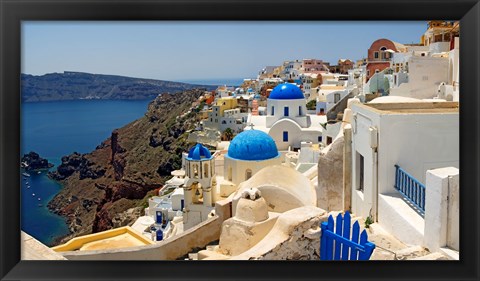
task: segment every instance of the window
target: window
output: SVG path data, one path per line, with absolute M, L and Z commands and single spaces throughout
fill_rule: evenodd
M 327 137 L 327 145 L 332 143 L 332 137 Z
M 322 136 L 318 136 L 318 141 L 319 143 L 322 142 Z
M 274 115 L 274 106 L 272 106 L 271 109 L 271 115 Z
M 193 164 L 193 166 L 194 178 L 198 178 L 198 164 Z
M 288 131 L 284 131 L 283 134 L 283 142 L 288 142 Z
M 252 171 L 251 169 L 247 169 L 245 173 L 245 180 L 247 180 L 252 177 Z
M 284 108 L 284 116 L 289 116 L 289 108 L 290 107 L 286 106 Z
M 379 58 L 379 52 L 374 52 L 374 58 L 377 59 Z
M 208 174 L 209 168 L 208 170 L 208 165 L 206 162 L 204 165 L 204 170 L 203 168 L 204 172 L 204 178 L 208 178 Z
M 231 165 L 228 169 L 228 180 L 231 181 L 232 181 L 232 169 Z
M 335 94 L 334 95 L 334 103 L 337 103 L 340 99 L 340 95 L 341 94 L 337 93 Z
M 302 106 L 299 106 L 299 116 L 302 116 Z
M 358 181 L 357 190 L 364 192 L 364 174 L 365 173 L 364 168 L 364 156 L 357 152 L 357 156 L 359 168 L 358 171 L 359 172 L 358 177 Z

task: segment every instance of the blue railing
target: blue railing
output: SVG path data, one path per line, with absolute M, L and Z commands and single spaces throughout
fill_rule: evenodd
M 419 212 L 423 215 L 425 211 L 425 186 L 413 177 L 407 173 L 407 172 L 397 165 L 395 165 L 396 170 L 395 177 L 395 183 L 394 187 L 401 193 L 402 193 L 409 202 L 417 208 Z

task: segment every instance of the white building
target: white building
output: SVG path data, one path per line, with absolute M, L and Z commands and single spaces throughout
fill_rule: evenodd
M 237 102 L 236 98 L 232 97 L 226 97 L 224 98 L 217 99 L 217 102 L 208 113 L 207 119 L 202 121 L 203 125 L 205 129 L 216 130 L 222 132 L 229 128 L 234 132 L 241 132 L 246 125 L 248 114 L 240 112 L 240 108 L 237 107 Z
M 317 143 L 321 142 L 322 132 L 323 129 L 320 124 L 326 122 L 326 116 L 308 115 L 306 107 L 306 101 L 302 92 L 298 87 L 292 84 L 285 83 L 277 86 L 272 91 L 267 101 L 267 116 L 254 116 L 250 114 L 245 130 L 253 129 L 262 131 L 269 134 L 274 140 L 279 150 L 287 150 L 290 148 L 300 149 L 301 142 L 308 142 Z
M 283 70 L 280 74 L 280 79 L 281 77 L 284 81 L 293 80 L 298 80 L 300 75 L 303 62 L 299 60 L 295 60 L 293 61 L 285 61 L 283 64 Z
M 406 237 L 404 241 L 415 241 L 420 244 L 423 237 L 423 225 L 416 222 L 423 222 L 423 217 L 404 201 L 394 186 L 396 181 L 396 164 L 422 184 L 426 184 L 426 174 L 427 170 L 445 167 L 459 167 L 459 117 L 458 102 L 414 102 L 410 99 L 395 97 L 380 97 L 367 104 L 353 103 L 351 107 L 352 115 L 351 125 L 352 129 L 352 182 L 351 197 L 352 212 L 365 218 L 370 216 L 386 230 L 397 237 Z
M 338 86 L 333 86 L 335 87 L 326 87 L 320 90 L 320 94 L 318 95 L 326 95 L 326 110 L 327 112 L 331 110 L 334 106 L 346 96 L 350 93 L 348 90 Z
M 448 72 L 449 62 L 448 57 L 411 56 L 408 61 L 408 83 L 397 84 L 395 80 L 394 83 L 400 86 L 390 89 L 390 95 L 394 96 L 413 97 L 411 98 L 428 99 L 437 96 L 438 87 L 440 83 L 448 81 Z M 397 78 L 398 79 L 402 79 L 402 83 L 406 79 L 402 77 Z

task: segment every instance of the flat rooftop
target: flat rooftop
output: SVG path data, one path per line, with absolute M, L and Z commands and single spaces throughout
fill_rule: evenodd
M 153 244 L 156 243 L 146 238 L 140 233 L 138 233 L 130 227 L 126 226 L 97 233 L 82 236 L 74 238 L 66 243 L 52 248 L 51 249 L 57 252 L 72 251 L 83 251 L 96 250 L 115 249 Z
M 371 109 L 372 109 L 380 114 L 424 114 L 447 113 L 459 113 L 459 102 L 408 102 L 404 103 L 400 102 L 398 103 L 370 103 L 359 105 L 361 104 L 354 104 Z

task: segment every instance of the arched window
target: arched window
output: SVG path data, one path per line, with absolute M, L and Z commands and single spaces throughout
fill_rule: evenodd
M 206 163 L 204 163 L 204 168 L 203 170 L 204 174 L 204 178 L 207 178 L 208 177 L 208 173 L 209 169 L 208 168 L 208 164 Z
M 193 164 L 193 170 L 194 178 L 198 178 L 199 175 L 198 164 Z
M 247 180 L 252 177 L 252 171 L 251 169 L 247 169 L 245 172 L 245 180 Z

